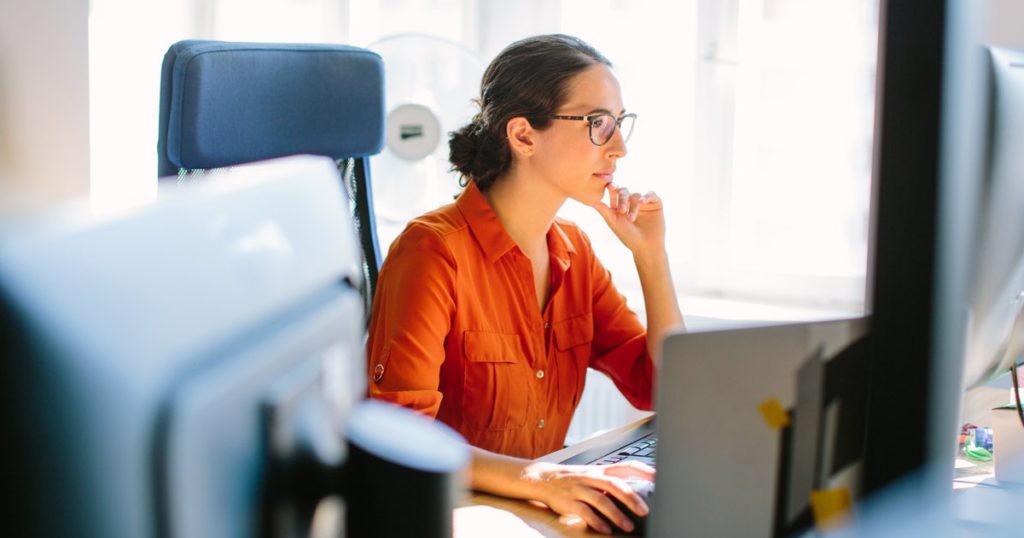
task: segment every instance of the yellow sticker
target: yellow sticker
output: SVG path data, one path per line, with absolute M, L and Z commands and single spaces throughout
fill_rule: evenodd
M 785 409 L 777 399 L 771 398 L 761 403 L 758 408 L 767 424 L 774 429 L 780 429 L 790 425 L 790 419 L 789 415 Z
M 819 531 L 831 531 L 840 528 L 847 523 L 852 505 L 852 498 L 846 487 L 826 490 L 813 490 L 810 494 L 810 502 L 816 526 Z

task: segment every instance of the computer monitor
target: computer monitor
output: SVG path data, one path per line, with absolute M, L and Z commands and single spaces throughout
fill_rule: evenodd
M 313 448 L 330 463 L 345 457 L 340 435 L 348 410 L 364 393 L 363 308 L 358 288 L 360 253 L 335 164 L 326 158 L 296 157 L 217 173 L 188 185 L 164 184 L 157 202 L 112 216 L 92 215 L 86 204 L 0 225 L 0 386 L 3 435 L 1 488 L 4 500 L 3 533 L 20 536 L 265 536 L 310 522 L 291 519 L 277 507 L 279 487 L 297 487 L 276 480 L 277 471 L 290 462 L 274 453 L 300 456 L 301 440 L 318 430 L 326 440 Z
M 975 261 L 968 291 L 968 322 L 965 360 L 965 385 L 970 387 L 1005 372 L 1024 355 L 1024 51 L 992 47 L 985 50 L 983 62 L 988 74 L 987 153 L 981 180 L 973 245 L 976 251 L 971 258 Z
M 870 257 L 869 308 L 872 314 L 870 392 L 865 468 L 865 491 L 872 494 L 912 477 L 917 487 L 940 498 L 950 490 L 963 389 L 1006 370 L 1021 354 L 1020 290 L 1024 289 L 1024 203 L 1022 91 L 1018 53 L 986 50 L 980 36 L 987 4 L 967 0 L 882 2 L 873 198 L 873 251 Z

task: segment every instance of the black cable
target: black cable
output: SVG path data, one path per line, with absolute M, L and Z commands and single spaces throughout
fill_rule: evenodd
M 1014 394 L 1018 416 L 1021 422 L 1022 426 L 1024 426 L 1024 410 L 1021 403 L 1019 382 L 1018 381 L 1017 364 L 1015 360 L 1011 365 L 1010 371 L 1012 378 L 1012 383 L 1014 390 Z

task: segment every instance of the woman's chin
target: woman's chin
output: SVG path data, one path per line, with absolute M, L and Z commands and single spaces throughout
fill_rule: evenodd
M 594 206 L 602 202 L 604 192 L 603 191 L 599 193 L 583 193 L 575 195 L 570 198 L 581 204 L 588 206 Z

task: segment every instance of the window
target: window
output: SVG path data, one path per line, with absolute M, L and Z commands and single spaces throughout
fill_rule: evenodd
M 403 33 L 431 34 L 464 44 L 470 43 L 475 34 L 476 26 L 473 21 L 475 3 L 461 0 L 356 0 L 349 2 L 349 27 L 350 43 L 359 46 L 365 46 L 383 37 Z
M 866 263 L 873 121 L 877 4 L 853 0 L 823 3 L 806 0 L 741 0 L 730 7 L 708 0 L 700 5 L 708 10 L 699 33 L 697 81 L 697 132 L 708 135 L 697 137 L 695 195 L 691 213 L 692 258 L 676 274 L 694 294 L 745 298 L 853 311 L 862 310 Z

